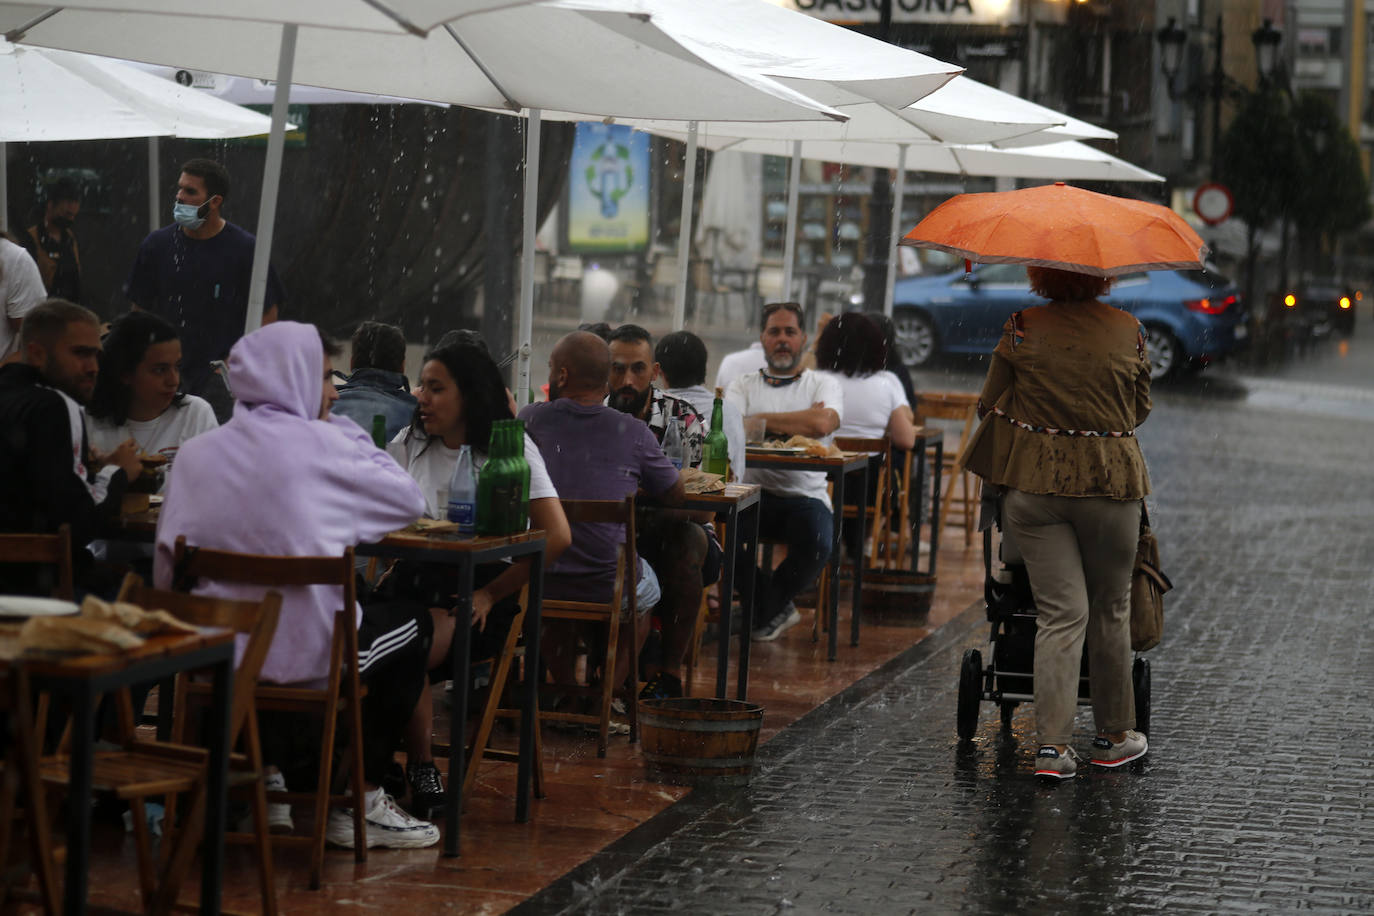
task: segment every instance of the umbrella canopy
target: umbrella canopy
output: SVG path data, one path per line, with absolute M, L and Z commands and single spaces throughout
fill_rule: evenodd
M 1200 268 L 1208 246 L 1178 214 L 1157 204 L 1107 195 L 1057 183 L 1014 191 L 957 195 L 939 206 L 906 235 L 900 244 L 937 249 L 981 263 L 1014 263 L 1057 268 L 1106 277 L 1144 270 Z
M 0 40 L 0 121 L 0 142 L 20 142 L 106 139 L 170 135 L 187 138 L 210 139 L 266 134 L 271 124 L 268 117 L 155 76 L 118 61 L 72 52 L 27 47 Z

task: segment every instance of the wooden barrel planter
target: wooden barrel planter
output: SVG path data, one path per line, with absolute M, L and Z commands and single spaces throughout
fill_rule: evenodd
M 753 768 L 759 730 L 763 715 L 761 706 L 740 701 L 705 698 L 676 698 L 640 701 L 638 716 L 641 746 L 649 776 L 655 780 L 681 785 L 704 786 L 743 786 L 748 784 Z

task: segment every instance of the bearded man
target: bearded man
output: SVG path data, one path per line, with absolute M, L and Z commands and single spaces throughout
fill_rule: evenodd
M 756 579 L 753 640 L 772 641 L 801 619 L 792 600 L 814 582 L 830 558 L 833 516 L 824 473 L 747 469 L 744 480 L 764 487 L 760 505 L 759 536 L 782 539 L 787 545 L 787 558 L 774 570 L 758 570 Z M 843 420 L 842 391 L 837 381 L 827 374 L 801 368 L 807 337 L 802 325 L 802 309 L 797 302 L 768 303 L 763 310 L 761 341 L 767 363 L 766 368 L 742 375 L 729 384 L 724 402 L 735 407 L 745 418 L 763 417 L 767 436 L 785 438 L 800 434 L 826 443 Z

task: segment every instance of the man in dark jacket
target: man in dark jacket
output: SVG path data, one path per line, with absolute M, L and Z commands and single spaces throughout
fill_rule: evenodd
M 54 533 L 63 523 L 71 526 L 77 580 L 89 588 L 91 557 L 85 546 L 117 517 L 128 481 L 140 474 L 141 464 L 132 438 L 107 455 L 92 455 L 86 438 L 82 406 L 94 392 L 100 348 L 99 318 L 85 308 L 60 299 L 47 299 L 27 314 L 20 334 L 21 361 L 0 367 L 0 500 L 0 532 Z M 43 591 L 41 583 L 30 569 L 0 567 L 0 591 Z
M 417 405 L 404 374 L 406 340 L 400 328 L 376 321 L 364 321 L 356 329 L 351 340 L 351 374 L 345 384 L 338 387 L 339 397 L 331 412 L 350 418 L 365 430 L 371 431 L 374 415 L 385 416 L 387 441 L 412 422 Z

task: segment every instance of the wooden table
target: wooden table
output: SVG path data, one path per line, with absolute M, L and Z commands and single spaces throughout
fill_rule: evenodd
M 91 794 L 97 701 L 101 695 L 140 683 L 170 679 L 180 672 L 209 668 L 212 676 L 212 696 L 205 725 L 208 738 L 207 800 L 202 853 L 201 913 L 219 913 L 223 878 L 230 712 L 234 655 L 234 632 L 209 628 L 197 634 L 178 634 L 149 637 L 142 647 L 122 653 L 49 658 L 24 656 L 4 661 L 8 665 L 23 666 L 35 689 L 69 697 L 72 704 L 72 732 L 64 900 L 64 912 L 72 914 L 86 913 L 91 821 L 87 801 Z
M 838 618 L 842 524 L 846 477 L 859 475 L 859 491 L 865 496 L 858 503 L 858 525 L 861 532 L 866 530 L 868 464 L 872 454 L 867 452 L 844 453 L 841 457 L 818 457 L 760 452 L 752 448 L 746 448 L 746 469 L 764 469 L 778 471 L 816 471 L 824 473 L 832 485 L 832 543 L 829 563 L 831 586 L 828 597 L 829 636 L 828 659 L 834 662 L 838 653 Z M 857 646 L 859 639 L 863 566 L 862 562 L 856 564 L 853 592 L 853 609 L 851 617 L 851 645 Z
M 466 725 L 470 675 L 469 640 L 471 599 L 474 589 L 474 576 L 476 565 L 529 556 L 531 560 L 524 628 L 526 668 L 518 753 L 515 817 L 518 822 L 528 822 L 535 730 L 538 726 L 538 686 L 539 644 L 545 544 L 544 531 L 535 529 L 520 534 L 497 537 L 462 537 L 454 534 L 392 533 L 376 543 L 357 545 L 356 555 L 452 565 L 457 573 L 457 624 L 454 629 L 453 670 L 454 691 L 450 709 L 450 752 L 445 811 L 444 856 L 459 856 L 459 824 L 466 749 Z
M 731 483 L 721 492 L 687 495 L 682 508 L 699 511 L 709 511 L 725 524 L 725 542 L 723 546 L 722 591 L 716 696 L 726 700 L 728 692 L 728 661 L 736 560 L 740 539 L 740 528 L 744 530 L 746 542 L 757 540 L 761 486 L 751 484 Z M 741 580 L 743 616 L 740 638 L 737 684 L 737 699 L 746 700 L 755 584 L 755 567 L 750 563 Z

